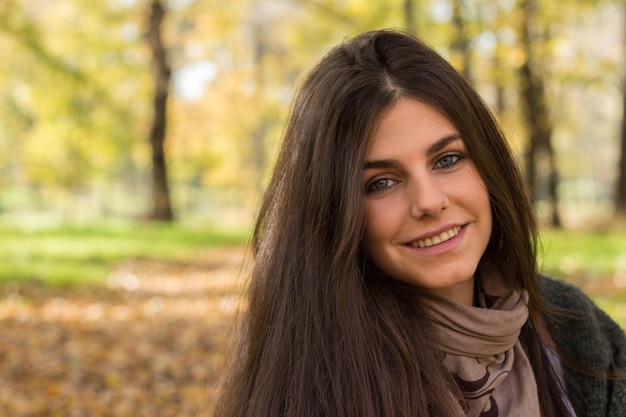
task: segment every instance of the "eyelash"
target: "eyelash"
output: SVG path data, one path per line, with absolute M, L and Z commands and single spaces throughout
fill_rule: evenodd
M 462 154 L 456 153 L 449 153 L 442 156 L 442 157 L 438 159 L 435 165 L 435 169 L 439 165 L 440 165 L 442 160 L 450 158 L 454 160 L 448 164 L 449 165 L 439 167 L 439 169 L 447 169 L 452 167 L 459 163 L 463 158 Z
M 368 183 L 366 187 L 366 192 L 369 193 L 374 193 L 381 192 L 385 191 L 390 188 L 396 183 L 399 181 L 384 177 L 381 178 L 378 178 Z M 391 185 L 387 185 L 385 188 L 381 189 L 376 189 L 374 188 L 375 184 L 382 182 L 382 181 L 386 181 L 388 183 L 394 183 Z
M 390 178 L 384 177 L 380 177 L 382 178 L 377 178 L 370 182 L 366 186 L 366 193 L 372 193 L 383 192 L 395 185 L 398 181 Z M 449 153 L 440 157 L 436 162 L 434 168 L 439 169 L 449 169 L 453 167 L 459 163 L 463 159 L 463 155 L 459 153 Z M 380 189 L 374 189 L 374 185 L 382 181 L 387 182 L 387 187 Z M 442 165 L 442 161 L 446 159 L 453 159 L 448 164 Z M 390 186 L 389 183 L 393 183 Z

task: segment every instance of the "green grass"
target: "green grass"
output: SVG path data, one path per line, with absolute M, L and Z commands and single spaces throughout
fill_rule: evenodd
M 608 231 L 545 231 L 542 236 L 543 247 L 540 259 L 544 272 L 550 275 L 573 283 L 581 287 L 597 304 L 624 328 L 626 328 L 626 229 L 622 227 L 616 227 Z
M 210 247 L 240 245 L 246 241 L 246 230 L 229 231 L 214 227 L 189 228 L 177 225 L 145 223 L 129 223 L 125 224 L 82 227 L 60 227 L 30 230 L 5 226 L 0 227 L 0 282 L 34 280 L 53 286 L 103 282 L 110 271 L 119 261 L 127 259 L 149 259 L 165 261 L 191 262 L 200 260 Z
M 50 285 L 61 285 L 102 282 L 118 262 L 127 259 L 146 259 L 182 262 L 199 261 L 210 247 L 243 244 L 247 238 L 247 229 L 231 231 L 209 226 L 195 228 L 177 225 L 131 222 L 84 227 L 22 228 L 0 225 L 0 282 L 34 280 Z M 610 232 L 592 231 L 545 231 L 542 235 L 542 245 L 540 263 L 547 274 L 566 279 L 573 274 L 583 274 L 594 279 L 611 279 L 617 271 L 626 271 L 626 231 L 623 227 Z
M 619 271 L 626 272 L 626 229 L 621 228 L 610 231 L 555 230 L 545 231 L 542 235 L 542 245 L 540 257 L 540 262 L 545 272 L 562 276 L 566 276 L 573 273 L 583 273 L 593 276 L 603 276 L 612 275 Z

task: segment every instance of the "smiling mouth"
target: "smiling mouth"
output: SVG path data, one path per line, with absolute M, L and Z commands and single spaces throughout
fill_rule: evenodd
M 408 243 L 408 245 L 413 247 L 420 248 L 430 247 L 444 242 L 458 235 L 461 229 L 461 226 L 455 226 L 449 230 L 445 231 L 438 235 L 429 238 L 413 241 Z

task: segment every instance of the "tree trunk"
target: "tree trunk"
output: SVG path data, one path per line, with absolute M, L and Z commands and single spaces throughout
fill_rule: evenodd
M 463 14 L 464 0 L 453 0 L 453 14 L 452 19 L 455 30 L 455 37 L 451 47 L 452 52 L 458 56 L 458 69 L 467 80 L 471 82 L 471 52 L 470 41 L 467 33 L 466 24 Z
M 502 43 L 501 37 L 497 36 L 495 47 L 491 62 L 494 76 L 495 99 L 495 107 L 496 113 L 499 117 L 503 117 L 507 111 L 506 94 L 505 70 L 505 66 L 503 63 L 503 57 L 508 50 Z M 494 21 L 499 28 L 502 18 L 499 4 L 494 4 L 496 17 Z
M 615 213 L 616 217 L 626 217 L 626 80 L 623 89 L 623 105 L 624 107 L 622 119 L 620 143 L 619 153 L 618 172 L 615 195 L 614 199 Z
M 525 158 L 526 179 L 531 192 L 533 202 L 545 199 L 550 210 L 549 224 L 553 227 L 561 227 L 561 222 L 559 214 L 557 189 L 558 181 L 558 172 L 555 161 L 555 153 L 552 144 L 552 126 L 548 113 L 544 81 L 537 69 L 537 58 L 534 46 L 536 34 L 531 34 L 531 29 L 534 25 L 536 4 L 533 0 L 521 0 L 520 4 L 523 17 L 522 21 L 521 40 L 526 59 L 519 69 L 522 99 L 529 136 L 529 143 Z M 543 36 L 538 37 L 543 40 Z
M 416 6 L 413 0 L 404 0 L 404 4 L 403 6 L 404 10 L 405 22 L 405 27 L 408 32 L 413 34 L 417 34 L 416 11 Z
M 626 78 L 625 76 L 623 88 L 623 114 L 622 119 L 620 143 L 618 163 L 618 172 L 614 200 L 615 217 L 626 217 Z M 626 55 L 626 24 L 623 30 L 624 30 L 623 49 Z M 624 10 L 626 16 L 626 6 Z
M 260 0 L 255 0 L 254 5 L 255 17 L 252 25 L 253 33 L 253 51 L 256 91 L 262 103 L 266 101 L 266 59 L 269 47 L 267 39 L 267 33 L 269 29 L 269 25 Z M 263 193 L 263 173 L 267 164 L 266 145 L 266 139 L 267 133 L 270 123 L 266 114 L 262 114 L 251 136 L 252 142 L 252 162 L 257 173 L 257 179 L 256 188 L 258 193 Z
M 162 221 L 173 221 L 173 216 L 167 174 L 166 156 L 164 146 L 166 137 L 167 117 L 167 105 L 171 73 L 167 60 L 167 54 L 163 42 L 161 28 L 166 12 L 164 7 L 160 0 L 152 0 L 147 35 L 147 40 L 152 52 L 152 65 L 154 74 L 155 86 L 153 105 L 154 113 L 149 135 L 149 139 L 152 155 L 152 186 L 153 208 L 151 219 Z

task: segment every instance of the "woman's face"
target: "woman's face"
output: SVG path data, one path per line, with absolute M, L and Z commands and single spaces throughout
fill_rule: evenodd
M 468 153 L 463 139 L 450 121 L 436 109 L 414 99 L 402 98 L 384 114 L 366 155 L 362 177 L 366 223 L 365 245 L 372 260 L 382 271 L 394 278 L 465 304 L 473 302 L 474 273 L 490 239 L 492 227 L 492 218 L 489 197 L 486 187 Z

